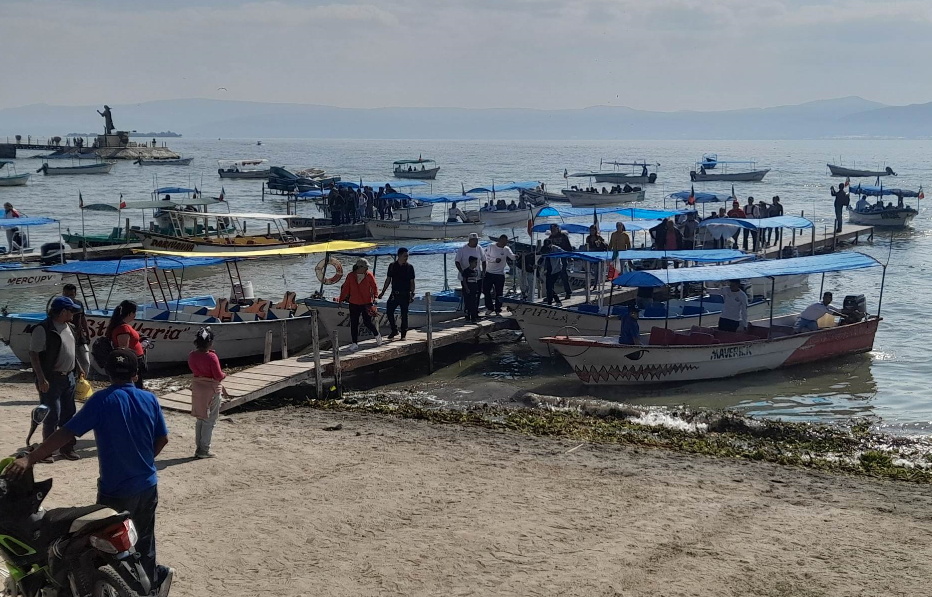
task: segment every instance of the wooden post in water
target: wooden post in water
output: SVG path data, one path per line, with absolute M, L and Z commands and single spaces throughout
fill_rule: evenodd
M 334 383 L 336 390 L 338 399 L 342 397 L 342 374 L 340 362 L 338 330 L 334 329 L 331 335 L 332 348 L 333 352 L 333 367 Z
M 837 225 L 833 230 L 833 236 L 832 251 L 834 252 L 836 251 L 837 241 L 837 236 L 838 232 L 837 229 Z
M 281 359 L 288 359 L 288 349 L 287 326 L 287 320 L 282 320 L 281 325 Z
M 319 325 L 318 309 L 312 309 L 311 314 L 312 348 L 314 361 L 315 373 L 315 381 L 316 395 L 319 400 L 323 397 L 323 381 L 320 356 Z
M 272 330 L 268 330 L 266 334 L 265 340 L 264 351 L 264 358 L 263 362 L 268 364 L 271 360 L 272 348 L 272 342 L 273 334 Z
M 810 255 L 814 255 L 815 254 L 816 232 L 815 226 L 813 226 L 812 229 L 811 240 Z
M 427 348 L 429 373 L 433 373 L 433 333 L 432 324 L 431 301 L 431 293 L 427 292 L 424 297 L 427 322 Z
M 125 234 L 126 242 L 129 243 L 130 237 L 130 219 L 126 217 L 125 222 Z

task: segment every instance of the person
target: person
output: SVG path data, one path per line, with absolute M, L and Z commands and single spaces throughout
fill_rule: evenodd
M 467 322 L 474 323 L 478 323 L 479 319 L 478 314 L 478 310 L 480 287 L 480 274 L 478 265 L 480 260 L 474 255 L 470 255 L 467 262 L 467 266 L 461 270 L 461 279 L 465 313 Z
M 114 348 L 128 348 L 136 354 L 138 362 L 135 385 L 140 389 L 144 389 L 144 380 L 147 369 L 145 361 L 145 352 L 140 335 L 132 326 L 132 322 L 136 319 L 138 307 L 136 303 L 130 300 L 124 300 L 114 309 L 107 327 L 105 335 L 111 342 Z
M 517 267 L 521 271 L 520 280 L 522 296 L 524 300 L 532 300 L 534 293 L 535 277 L 536 271 L 535 254 L 533 250 L 530 250 L 518 256 Z
M 856 204 L 855 209 L 859 212 L 863 212 L 869 210 L 869 203 L 864 195 L 861 195 L 859 199 Z
M 498 199 L 495 204 L 496 210 L 497 211 L 507 211 L 508 207 L 506 201 L 503 199 Z
M 750 237 L 752 241 L 751 244 L 752 250 L 756 251 L 757 247 L 757 230 L 752 230 L 744 227 L 742 234 L 743 238 L 742 242 L 744 250 L 749 250 L 748 238 Z M 744 208 L 745 215 L 747 219 L 757 219 L 757 208 L 753 196 L 749 196 L 747 200 L 747 204 Z
M 514 199 L 512 200 L 510 204 L 508 206 L 508 211 L 516 211 L 518 210 L 518 206 Z
M 525 197 L 524 193 L 521 193 L 519 197 L 519 201 L 517 207 L 519 210 L 523 210 L 527 209 L 528 206 Z
M 733 332 L 746 329 L 748 324 L 748 317 L 747 312 L 748 298 L 741 285 L 741 281 L 737 279 L 729 280 L 729 287 L 718 289 L 709 289 L 707 293 L 721 295 L 724 300 L 718 323 L 718 330 Z
M 486 261 L 487 265 L 483 281 L 483 292 L 485 296 L 486 315 L 494 311 L 496 315 L 501 315 L 505 278 L 505 268 L 507 264 L 511 264 L 515 261 L 516 256 L 508 245 L 508 238 L 507 234 L 502 234 L 495 243 L 486 247 Z
M 770 217 L 770 212 L 768 204 L 764 201 L 760 201 L 756 208 L 756 216 L 760 219 L 765 219 Z M 758 235 L 756 247 L 765 248 L 769 245 L 767 240 L 768 236 L 768 228 L 758 228 Z
M 688 212 L 686 221 L 683 225 L 682 237 L 683 249 L 696 249 L 696 236 L 699 224 L 697 217 L 697 213 L 693 211 Z
M 338 188 L 334 186 L 330 190 L 328 194 L 328 206 L 331 212 L 332 225 L 336 226 L 340 225 L 342 220 L 341 211 L 342 211 L 340 197 Z
M 772 199 L 772 203 L 769 207 L 769 217 L 780 217 L 784 215 L 784 209 L 779 196 L 774 196 Z M 771 244 L 771 240 L 772 238 L 774 243 L 779 245 L 782 239 L 782 228 L 769 228 L 767 231 L 767 239 L 768 245 Z
M 477 233 L 470 233 L 466 244 L 458 249 L 454 258 L 454 264 L 458 272 L 459 279 L 462 280 L 462 271 L 469 267 L 469 257 L 474 256 L 481 265 L 481 269 L 479 270 L 480 280 L 487 267 L 485 252 L 478 244 L 479 238 Z
M 727 217 L 730 218 L 744 219 L 747 217 L 739 202 L 736 198 L 733 198 L 732 207 L 727 213 Z M 735 233 L 732 238 L 735 248 L 738 248 L 738 239 L 742 230 L 740 227 Z
M 43 439 L 47 439 L 72 418 L 76 410 L 74 397 L 76 377 L 83 377 L 86 373 L 76 362 L 76 339 L 78 332 L 72 323 L 74 315 L 82 309 L 70 299 L 64 296 L 53 299 L 46 318 L 32 329 L 29 347 L 29 357 L 35 376 L 41 404 L 48 407 L 49 411 L 43 422 Z M 69 460 L 76 460 L 80 457 L 74 452 L 74 441 L 61 447 L 61 456 Z
M 394 318 L 395 310 L 400 307 L 400 337 L 404 341 L 408 327 L 408 313 L 410 303 L 414 300 L 415 290 L 415 271 L 412 265 L 408 262 L 409 252 L 407 248 L 401 247 L 397 252 L 395 261 L 389 265 L 386 278 L 382 289 L 378 296 L 381 300 L 390 284 L 392 289 L 387 305 L 386 311 L 391 330 L 387 340 L 392 340 L 397 336 L 399 331 Z
M 567 234 L 561 230 L 558 224 L 551 224 L 550 229 L 550 239 L 553 250 L 571 251 L 574 250 Z M 570 300 L 572 293 L 568 273 L 568 260 L 564 258 L 559 269 L 558 274 L 565 289 L 565 299 Z
M 209 326 L 198 329 L 194 341 L 195 349 L 188 354 L 188 365 L 194 377 L 190 390 L 192 398 L 191 415 L 197 418 L 195 432 L 195 458 L 200 459 L 214 458 L 215 454 L 210 451 L 214 426 L 219 416 L 223 396 L 228 396 L 221 382 L 225 379 L 218 356 L 213 350 L 214 334 Z
M 683 246 L 683 238 L 681 233 L 675 226 L 673 220 L 668 218 L 663 225 L 656 229 L 655 242 L 656 250 L 665 251 L 681 250 Z
M 835 225 L 835 232 L 842 232 L 842 213 L 844 208 L 850 205 L 850 198 L 845 188 L 845 184 L 839 184 L 837 191 L 833 185 L 831 188 L 831 193 L 834 198 L 834 204 L 836 220 Z
M 627 251 L 631 249 L 631 240 L 626 230 L 624 223 L 620 221 L 616 223 L 616 229 L 610 236 L 608 248 L 613 253 L 612 258 L 613 264 L 618 258 L 619 251 Z
M 381 346 L 383 338 L 375 326 L 370 311 L 374 306 L 375 300 L 378 294 L 378 287 L 373 274 L 369 269 L 369 262 L 363 258 L 359 258 L 353 266 L 351 274 L 347 276 L 341 288 L 338 304 L 348 300 L 352 343 L 348 346 L 350 351 L 358 350 L 359 320 L 361 316 L 364 324 L 376 339 L 376 346 Z
M 155 520 L 158 501 L 156 458 L 168 442 L 168 430 L 156 395 L 133 386 L 138 363 L 133 352 L 127 349 L 116 349 L 109 354 L 105 368 L 112 384 L 107 388 L 96 392 L 76 415 L 32 452 L 9 465 L 6 474 L 15 481 L 35 465 L 90 431 L 94 431 L 99 469 L 97 503 L 121 512 L 129 512 L 138 533 L 136 545 L 141 564 L 158 596 L 167 595 L 174 575 L 174 569 L 156 564 Z
M 608 245 L 599 233 L 598 228 L 594 225 L 589 226 L 589 233 L 586 239 L 586 243 L 588 251 L 605 251 L 608 249 Z
M 554 248 L 552 241 L 549 238 L 544 240 L 542 248 L 542 262 L 540 266 L 545 276 L 545 282 L 546 294 L 544 302 L 549 305 L 555 302 L 557 306 L 563 306 L 555 290 L 556 281 L 565 273 L 565 265 L 562 259 L 554 257 L 550 257 L 547 255 L 560 250 Z
M 63 286 L 62 292 L 62 296 L 67 297 L 79 307 L 80 311 L 75 314 L 72 321 L 76 334 L 75 338 L 76 350 L 75 358 L 80 369 L 87 375 L 90 371 L 90 332 L 86 317 L 83 303 L 76 298 L 77 289 L 74 284 L 68 283 Z
M 640 344 L 640 331 L 638 322 L 639 314 L 639 308 L 634 304 L 628 306 L 627 313 L 621 317 L 621 327 L 619 339 L 619 344 L 632 345 Z
M 818 331 L 819 327 L 818 320 L 825 315 L 830 313 L 834 315 L 844 316 L 843 314 L 830 306 L 834 295 L 830 292 L 825 292 L 822 297 L 822 301 L 813 303 L 801 312 L 796 321 L 794 327 L 794 333 L 799 333 L 811 331 Z
M 453 201 L 448 211 L 447 223 L 467 222 L 468 219 L 462 210 L 457 207 L 457 202 Z
M 6 228 L 7 252 L 11 253 L 14 252 L 14 239 L 19 231 L 18 227 Z M 4 219 L 14 219 L 22 217 L 19 211 L 15 209 L 10 202 L 4 202 Z M 20 240 L 19 244 L 22 244 Z

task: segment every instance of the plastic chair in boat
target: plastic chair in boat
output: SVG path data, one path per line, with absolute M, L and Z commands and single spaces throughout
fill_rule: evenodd
M 286 291 L 282 301 L 274 305 L 274 308 L 279 309 L 287 309 L 293 311 L 297 309 L 296 298 L 296 293 L 291 291 Z
M 228 310 L 229 303 L 227 299 L 223 298 L 218 299 L 218 300 L 215 308 L 207 312 L 206 316 L 213 317 L 222 322 L 228 322 L 233 320 L 233 313 Z
M 256 314 L 257 319 L 265 319 L 270 302 L 266 300 L 258 299 L 252 304 L 240 310 L 244 313 Z

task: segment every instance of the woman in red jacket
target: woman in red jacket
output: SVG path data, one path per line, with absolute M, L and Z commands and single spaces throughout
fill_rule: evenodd
M 372 315 L 377 312 L 374 304 L 378 295 L 378 288 L 374 276 L 369 270 L 369 262 L 361 257 L 355 264 L 343 284 L 338 302 L 349 301 L 349 307 L 352 342 L 348 348 L 352 351 L 358 350 L 359 319 L 361 315 L 366 328 L 375 336 L 377 346 L 382 345 L 382 337 L 373 322 Z

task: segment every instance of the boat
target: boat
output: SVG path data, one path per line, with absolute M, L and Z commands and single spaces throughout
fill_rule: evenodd
M 434 160 L 419 158 L 415 160 L 400 160 L 393 162 L 393 176 L 405 179 L 432 180 L 435 179 L 440 169 Z
M 63 275 L 45 271 L 46 266 L 36 266 L 28 267 L 18 263 L 0 263 L 0 291 L 39 288 L 58 285 L 62 280 Z
M 45 271 L 47 266 L 65 259 L 59 242 L 46 244 L 41 247 L 42 265 L 33 266 L 22 263 L 10 262 L 0 263 L 0 291 L 29 289 L 53 286 L 61 282 L 62 275 Z M 28 229 L 32 226 L 58 225 L 60 234 L 60 223 L 55 219 L 43 217 L 18 217 L 20 218 L 0 219 L 0 231 L 4 232 L 10 247 L 4 247 L 2 252 L 22 255 L 34 253 L 33 248 L 29 247 L 29 238 Z
M 30 245 L 29 227 L 33 226 L 58 225 L 58 236 L 62 235 L 60 221 L 46 217 L 35 217 L 21 216 L 17 218 L 0 218 L 0 231 L 4 232 L 6 246 L 0 246 L 0 254 L 17 254 L 21 256 L 35 253 L 35 248 Z M 45 243 L 39 248 L 43 263 L 53 263 L 64 259 L 63 248 L 60 241 Z
M 718 163 L 718 157 L 716 153 L 707 153 L 702 156 L 700 162 L 700 166 L 705 168 L 706 170 L 715 169 Z
M 532 197 L 524 193 L 542 189 L 542 184 L 538 181 L 523 181 L 494 184 L 488 187 L 476 187 L 467 191 L 463 185 L 461 197 L 451 197 L 450 201 L 466 203 L 476 201 L 480 204 L 478 209 L 463 210 L 468 220 L 472 222 L 485 224 L 489 226 L 507 226 L 519 223 L 525 223 L 536 216 L 537 211 L 547 206 L 547 202 L 538 196 Z M 507 201 L 498 197 L 498 194 L 515 190 L 519 192 L 518 202 L 512 201 L 517 209 L 510 209 Z M 480 193 L 486 193 L 486 201 L 473 196 Z
M 544 205 L 539 207 L 511 210 L 494 209 L 494 210 L 484 207 L 477 210 L 471 210 L 465 212 L 470 221 L 479 222 L 491 227 L 498 227 L 507 226 L 515 224 L 523 224 L 537 217 L 538 213 L 548 206 Z
M 264 159 L 254 159 L 250 160 L 237 160 L 235 161 L 223 160 L 218 161 L 218 174 L 220 178 L 239 179 L 267 179 L 270 174 L 270 168 L 267 166 L 268 160 Z
M 905 228 L 918 214 L 918 201 L 924 198 L 923 190 L 913 191 L 895 188 L 885 188 L 881 185 L 877 186 L 860 185 L 856 187 L 850 187 L 850 193 L 864 198 L 871 197 L 879 197 L 878 202 L 861 208 L 848 206 L 848 221 L 853 224 L 892 229 Z M 897 196 L 897 204 L 883 205 L 883 196 Z M 904 198 L 917 198 L 917 207 L 914 208 L 904 203 Z
M 258 358 L 264 354 L 267 333 L 271 332 L 273 351 L 278 351 L 282 344 L 281 333 L 286 330 L 289 352 L 296 352 L 311 344 L 311 310 L 288 297 L 277 303 L 246 296 L 251 286 L 240 281 L 237 269 L 228 267 L 231 283 L 231 298 L 216 298 L 210 295 L 182 298 L 180 286 L 174 284 L 174 280 L 184 280 L 186 270 L 230 263 L 226 258 L 190 258 L 174 256 L 167 258 L 128 259 L 111 261 L 81 261 L 47 268 L 52 273 L 78 276 L 86 313 L 91 340 L 104 334 L 112 312 L 105 304 L 102 309 L 97 301 L 103 294 L 92 290 L 92 277 L 112 277 L 137 273 L 144 274 L 151 293 L 152 302 L 141 306 L 132 325 L 136 331 L 152 340 L 154 346 L 147 352 L 147 365 L 151 369 L 185 365 L 195 334 L 202 326 L 209 325 L 215 336 L 214 347 L 225 359 Z M 22 362 L 29 363 L 29 341 L 31 329 L 46 316 L 40 313 L 16 313 L 0 315 L 0 338 Z M 171 275 L 176 270 L 183 270 L 179 276 Z
M 649 165 L 656 169 L 661 164 L 654 164 L 648 165 L 646 161 L 634 162 L 604 161 L 606 162 L 600 162 L 600 171 L 591 173 L 596 183 L 625 184 L 652 184 L 656 183 L 657 177 L 656 171 L 652 173 L 648 171 Z M 613 166 L 613 171 L 601 171 L 602 165 L 609 165 Z M 618 170 L 619 167 L 631 167 L 631 172 L 623 172 Z
M 890 176 L 898 176 L 889 166 L 884 169 L 879 171 L 850 168 L 828 163 L 826 165 L 830 172 L 831 176 L 837 177 L 856 178 L 864 178 L 868 177 L 872 178 Z
M 541 339 L 564 357 L 582 382 L 588 385 L 645 385 L 727 378 L 747 373 L 770 370 L 871 351 L 881 316 L 867 314 L 863 295 L 854 295 L 845 298 L 845 315 L 837 325 L 832 315 L 819 319 L 819 330 L 794 333 L 795 315 L 775 316 L 750 322 L 745 332 L 726 332 L 708 327 L 691 327 L 688 334 L 657 326 L 640 336 L 638 344 L 621 344 L 616 337 L 592 336 L 551 336 Z M 773 277 L 788 274 L 834 272 L 884 266 L 869 256 L 854 251 L 816 256 L 733 264 L 721 266 L 642 271 L 624 274 L 613 281 L 616 285 L 659 286 L 671 283 L 698 282 L 748 277 Z
M 692 182 L 726 181 L 735 182 L 761 182 L 770 169 L 756 170 L 756 161 L 726 161 L 718 160 L 716 156 L 714 161 L 708 161 L 709 156 L 715 154 L 706 154 L 696 165 L 696 169 L 690 172 L 690 178 Z M 745 165 L 751 170 L 740 172 L 728 172 L 728 165 Z M 713 173 L 706 172 L 717 167 L 721 167 L 719 172 Z
M 7 165 L 11 166 L 9 170 L 11 173 L 4 176 L 0 176 L 0 186 L 25 186 L 30 176 L 30 173 L 16 174 L 14 161 L 0 159 L 0 169 L 2 169 Z
M 577 190 L 568 190 L 564 189 L 562 193 L 573 207 L 586 207 L 609 206 L 636 201 L 643 201 L 646 193 L 643 189 L 629 192 L 612 192 L 608 193 L 592 192 Z
M 542 184 L 537 187 L 532 189 L 521 189 L 518 196 L 526 201 L 524 202 L 537 206 L 544 205 L 551 202 L 560 202 L 564 203 L 568 201 L 565 195 L 561 193 L 555 193 L 546 191 L 545 185 Z
M 271 190 L 289 194 L 294 193 L 303 193 L 315 189 L 319 189 L 329 182 L 331 184 L 335 181 L 339 181 L 339 177 L 325 179 L 326 174 L 325 171 L 318 169 L 312 169 L 307 172 L 310 176 L 302 176 L 301 173 L 294 173 L 284 168 L 273 166 L 269 168 L 267 188 Z
M 238 254 L 242 251 L 263 250 L 276 250 L 300 246 L 307 244 L 289 233 L 285 225 L 291 216 L 257 213 L 223 213 L 178 211 L 172 210 L 164 213 L 172 223 L 170 232 L 146 230 L 134 230 L 133 235 L 140 240 L 143 250 L 172 251 L 182 253 Z M 268 223 L 270 231 L 265 234 L 247 235 L 245 229 L 246 220 L 258 220 Z
M 64 166 L 60 167 L 51 167 L 46 163 L 35 172 L 41 172 L 47 176 L 56 175 L 70 175 L 93 174 L 108 174 L 111 170 L 115 162 L 101 162 L 93 164 Z
M 182 157 L 178 158 L 150 159 L 139 158 L 133 164 L 142 165 L 168 165 L 185 166 L 190 165 L 193 160 L 193 157 L 189 157 L 185 158 Z
M 452 238 L 464 238 L 473 233 L 480 234 L 484 227 L 484 223 L 462 222 L 453 223 L 441 222 L 404 222 L 393 220 L 370 220 L 365 223 L 367 233 L 374 239 L 419 239 L 426 240 Z

